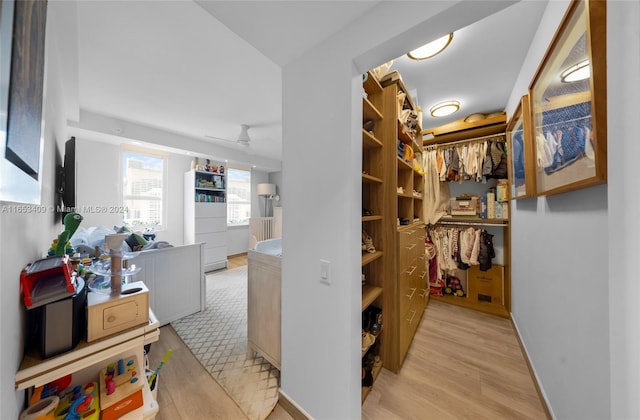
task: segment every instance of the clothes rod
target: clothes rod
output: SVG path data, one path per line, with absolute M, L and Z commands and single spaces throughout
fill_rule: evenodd
M 584 116 L 571 119 L 563 121 L 552 122 L 535 127 L 536 128 L 544 128 L 552 126 L 563 126 L 567 124 L 571 124 L 579 121 L 586 120 L 591 120 L 593 116 L 589 115 L 586 115 L 588 116 Z
M 434 224 L 437 225 L 449 225 L 472 226 L 481 226 L 498 227 L 502 227 L 506 226 L 506 223 L 494 222 L 495 223 L 487 222 L 476 222 L 464 221 L 444 220 L 440 220 Z
M 494 139 L 499 142 L 506 142 L 506 135 L 501 133 L 502 134 L 495 134 L 478 137 L 450 142 L 446 142 L 434 144 L 429 144 L 424 147 L 428 150 L 440 148 L 447 148 L 453 145 L 462 144 L 467 143 L 480 142 L 484 140 Z

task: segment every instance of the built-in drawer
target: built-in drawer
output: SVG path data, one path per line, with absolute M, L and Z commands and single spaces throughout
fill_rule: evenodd
M 410 308 L 413 299 L 415 299 L 417 295 L 417 289 L 415 279 L 411 270 L 401 271 L 398 275 L 399 281 L 399 285 L 398 290 L 399 294 L 398 298 L 399 302 L 399 312 L 403 313 Z
M 227 256 L 227 250 L 226 246 L 217 246 L 213 247 L 205 248 L 203 250 L 205 264 L 213 262 L 221 261 L 226 260 Z
M 87 343 L 148 322 L 149 318 L 149 291 L 142 281 L 125 284 L 121 294 L 113 296 L 109 294 L 95 293 L 89 293 L 87 299 Z
M 200 233 L 196 234 L 195 239 L 195 243 L 205 242 L 204 247 L 205 249 L 223 245 L 226 245 L 227 239 L 227 233 L 225 230 L 224 232 L 220 232 Z
M 195 220 L 195 232 L 200 233 L 206 233 L 226 231 L 227 227 L 226 225 L 227 221 L 226 218 L 215 217 L 206 217 L 204 218 L 200 217 Z
M 227 208 L 226 203 L 209 203 L 195 202 L 195 213 L 196 217 L 220 217 L 226 220 L 227 214 Z

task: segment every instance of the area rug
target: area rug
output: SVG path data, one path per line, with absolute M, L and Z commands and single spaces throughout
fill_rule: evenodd
M 205 310 L 172 323 L 173 328 L 200 362 L 212 376 L 226 391 L 251 420 L 263 420 L 270 414 L 277 402 L 278 394 L 279 371 L 261 357 L 249 358 L 247 354 L 247 265 L 237 268 L 210 273 L 206 275 L 207 298 L 207 306 Z

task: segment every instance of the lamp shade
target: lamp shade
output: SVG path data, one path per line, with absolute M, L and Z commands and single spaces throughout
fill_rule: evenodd
M 261 184 L 257 184 L 257 195 L 264 196 L 270 196 L 275 195 L 276 191 L 276 184 L 262 183 Z

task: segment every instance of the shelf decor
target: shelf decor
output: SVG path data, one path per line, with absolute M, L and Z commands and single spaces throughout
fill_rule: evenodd
M 531 118 L 529 96 L 527 93 L 521 99 L 507 125 L 506 132 L 509 153 L 508 176 L 510 187 L 510 198 L 515 199 L 531 197 L 535 196 L 535 153 L 533 140 L 531 134 Z
M 598 0 L 573 0 L 570 5 L 529 87 L 533 132 L 535 148 L 536 195 L 553 195 L 599 184 L 606 183 L 607 171 L 606 44 L 606 2 Z

